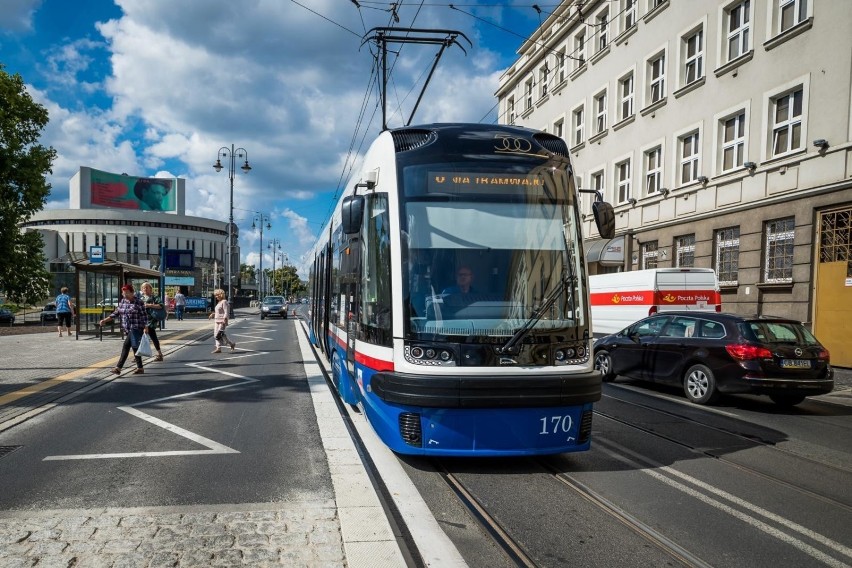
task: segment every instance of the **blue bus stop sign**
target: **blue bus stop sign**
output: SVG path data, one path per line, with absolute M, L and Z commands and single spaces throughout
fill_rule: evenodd
M 94 245 L 89 247 L 89 259 L 91 263 L 103 263 L 105 259 L 105 246 L 100 246 Z

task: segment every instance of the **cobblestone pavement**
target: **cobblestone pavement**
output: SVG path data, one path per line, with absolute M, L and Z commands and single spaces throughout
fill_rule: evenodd
M 37 567 L 84 568 L 250 566 L 350 567 L 405 566 L 397 543 L 352 441 L 335 411 L 331 394 L 321 377 L 309 377 L 319 426 L 329 462 L 333 486 L 320 493 L 299 495 L 296 499 L 274 503 L 157 507 L 0 511 L 0 568 Z M 119 338 L 60 338 L 54 332 L 0 337 L 0 431 L 53 404 L 75 396 L 114 378 L 109 372 L 121 348 Z M 195 319 L 178 322 L 170 319 L 158 334 L 166 357 L 190 342 L 211 340 L 212 324 L 206 320 Z M 257 318 L 257 309 L 236 311 L 235 325 L 243 318 Z M 0 445 L 0 459 L 11 449 Z M 158 365 L 149 358 L 144 364 Z
M 0 513 L 0 568 L 30 567 L 95 568 L 145 567 L 276 566 L 298 566 L 337 567 L 346 565 L 336 509 L 333 501 L 323 502 L 310 502 L 252 505 L 167 508 L 74 510 L 50 511 L 42 513 Z

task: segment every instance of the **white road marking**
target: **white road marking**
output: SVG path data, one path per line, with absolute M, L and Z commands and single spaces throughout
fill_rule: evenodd
M 735 418 L 741 418 L 737 414 L 724 411 L 717 408 L 705 405 L 698 405 L 687 400 L 659 393 L 631 385 L 627 384 L 619 384 L 607 383 L 610 385 L 622 389 L 662 399 L 695 409 L 700 409 L 704 411 Z M 629 402 L 610 395 L 604 395 L 604 396 L 625 402 Z
M 125 406 L 118 407 L 118 409 L 166 430 L 197 443 L 207 448 L 203 450 L 162 451 L 156 452 L 133 452 L 46 456 L 43 461 L 99 459 L 142 457 L 155 457 L 197 455 L 226 454 L 240 453 L 239 451 L 154 417 L 135 408 L 149 404 L 195 396 L 206 393 L 248 384 L 259 380 L 227 371 L 206 367 L 198 363 L 189 363 L 188 366 L 194 367 L 232 377 L 242 379 L 241 382 L 229 384 L 172 396 L 149 400 Z
M 664 475 L 660 471 L 688 482 L 704 490 L 813 540 L 852 559 L 852 549 L 798 524 L 691 476 L 649 459 L 615 442 L 596 436 L 596 444 L 609 456 L 709 505 L 722 511 L 794 547 L 829 566 L 844 567 L 849 565 L 828 555 L 795 537 L 713 498 Z M 655 469 L 650 469 L 641 463 L 624 457 L 625 453 L 650 465 Z
M 417 489 L 400 464 L 399 458 L 379 439 L 372 427 L 367 421 L 363 413 L 355 414 L 346 405 L 349 415 L 378 471 L 413 538 L 426 566 L 433 566 L 461 568 L 468 566 L 457 548 L 442 529 Z M 310 349 L 306 335 L 297 330 L 305 371 L 309 382 L 317 385 L 317 389 L 336 398 L 338 394 L 329 388 L 320 372 L 320 365 L 330 373 L 325 360 L 314 356 Z M 378 564 L 368 556 L 358 565 L 371 566 Z M 300 325 L 307 330 L 305 321 L 296 321 L 295 325 Z M 347 549 L 347 560 L 351 565 L 355 565 L 350 558 L 350 550 Z

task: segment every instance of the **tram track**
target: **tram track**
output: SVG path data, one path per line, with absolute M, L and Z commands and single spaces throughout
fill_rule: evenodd
M 528 568 L 537 568 L 538 565 L 519 543 L 514 539 L 508 533 L 492 515 L 488 513 L 486 508 L 465 486 L 459 478 L 448 470 L 440 459 L 432 459 L 432 465 L 465 509 L 478 523 L 504 553 L 510 561 L 519 567 Z
M 562 471 L 542 457 L 527 458 L 529 463 L 544 472 L 590 504 L 643 538 L 652 546 L 664 552 L 681 565 L 692 568 L 710 568 L 710 565 L 647 524 L 616 505 L 569 473 Z M 509 561 L 520 568 L 536 568 L 540 566 L 529 552 L 497 520 L 472 490 L 468 489 L 459 476 L 452 473 L 439 458 L 433 458 L 432 466 L 455 495 L 463 507 L 504 553 Z
M 667 441 L 701 455 L 709 457 L 745 473 L 778 484 L 810 498 L 818 500 L 828 505 L 852 512 L 852 506 L 825 495 L 820 494 L 771 474 L 734 461 L 716 453 L 704 450 L 688 443 L 652 429 L 640 426 L 630 421 L 600 410 L 596 408 L 594 414 L 656 438 Z M 821 460 L 816 459 L 780 448 L 776 444 L 764 441 L 759 438 L 716 426 L 676 413 L 605 394 L 604 397 L 632 406 L 673 418 L 717 432 L 722 433 L 808 463 L 846 474 L 852 474 L 852 470 Z

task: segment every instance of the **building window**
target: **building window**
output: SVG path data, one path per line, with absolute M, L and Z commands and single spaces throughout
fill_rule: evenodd
M 540 98 L 546 97 L 548 93 L 549 73 L 549 69 L 546 63 L 539 71 L 540 94 Z
M 99 234 L 95 234 L 95 246 L 100 246 L 100 236 Z
M 556 55 L 559 72 L 558 75 L 560 84 L 565 81 L 566 77 L 566 48 L 563 47 L 558 51 Z
M 662 167 L 662 154 L 661 147 L 656 147 L 644 153 L 646 166 L 645 181 L 646 195 L 650 195 L 659 191 L 661 187 Z
M 637 4 L 637 0 L 623 0 L 623 6 L 622 11 L 624 19 L 624 30 L 627 30 L 631 28 L 636 24 Z
M 598 40 L 597 51 L 600 52 L 606 48 L 608 44 L 608 35 L 609 15 L 608 11 L 604 11 L 598 15 L 596 19 L 596 25 L 598 29 Z
M 663 53 L 648 61 L 649 88 L 650 102 L 652 104 L 661 100 L 665 97 L 665 54 Z
M 745 135 L 745 111 L 723 121 L 722 122 L 723 144 L 722 149 L 722 171 L 728 171 L 742 166 L 744 161 Z
M 772 152 L 774 156 L 801 149 L 802 145 L 802 127 L 803 89 L 799 89 L 793 92 L 773 99 L 772 103 L 774 112 Z
M 603 132 L 607 127 L 607 95 L 606 90 L 594 97 L 595 107 L 595 134 Z
M 687 235 L 676 238 L 676 267 L 694 267 L 695 253 L 695 234 Z
M 618 203 L 625 203 L 630 198 L 631 180 L 631 172 L 630 161 L 629 159 L 616 164 Z
M 716 271 L 720 285 L 737 285 L 738 279 L 739 239 L 740 231 L 739 227 L 733 227 L 716 231 L 715 246 L 716 244 L 715 265 Z
M 641 245 L 642 269 L 652 269 L 658 267 L 658 241 L 649 241 Z
M 795 221 L 793 217 L 771 221 L 765 225 L 765 248 L 764 283 L 787 283 L 792 282 L 793 253 Z
M 603 171 L 599 171 L 591 174 L 591 181 L 592 189 L 604 196 L 604 183 L 605 183 Z
M 634 115 L 634 78 L 633 73 L 631 73 L 619 81 L 620 109 L 621 114 L 619 119 L 623 120 Z
M 750 17 L 750 0 L 745 0 L 734 5 L 726 11 L 727 23 L 727 61 L 731 61 L 741 56 L 749 51 Z
M 783 32 L 806 20 L 807 18 L 807 0 L 779 0 L 779 32 Z
M 679 138 L 679 143 L 681 152 L 680 167 L 681 173 L 680 178 L 681 184 L 686 184 L 697 180 L 699 169 L 699 133 L 695 132 Z
M 554 123 L 553 130 L 553 134 L 559 137 L 559 138 L 563 138 L 564 132 L 564 120 L 560 119 Z
M 703 30 L 699 30 L 684 39 L 684 53 L 685 57 L 684 80 L 684 85 L 688 85 L 703 77 L 703 57 L 704 53 L 703 42 Z
M 573 54 L 574 60 L 574 66 L 575 70 L 581 68 L 586 63 L 585 44 L 585 32 L 581 32 L 574 36 L 574 50 Z
M 581 106 L 572 112 L 573 116 L 574 140 L 573 139 L 574 145 L 578 145 L 584 141 L 584 125 L 585 121 L 584 116 L 584 107 Z
M 531 78 L 530 80 L 526 81 L 525 86 L 525 95 L 526 105 L 525 110 L 530 110 L 533 105 L 533 82 Z
M 515 101 L 514 97 L 509 97 L 507 105 L 508 124 L 514 124 L 516 115 L 515 112 Z

